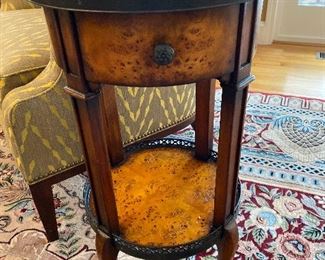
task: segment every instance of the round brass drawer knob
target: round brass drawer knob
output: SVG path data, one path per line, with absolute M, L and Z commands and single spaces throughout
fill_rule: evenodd
M 173 60 L 175 56 L 175 52 L 173 48 L 168 44 L 159 44 L 155 46 L 154 51 L 154 62 L 159 65 L 166 65 L 170 64 Z

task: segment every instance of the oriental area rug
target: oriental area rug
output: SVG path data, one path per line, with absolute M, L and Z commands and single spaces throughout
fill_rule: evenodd
M 235 259 L 321 260 L 325 260 L 325 101 L 298 97 L 258 93 L 250 93 L 248 100 L 241 158 L 240 175 L 242 190 L 241 207 L 237 218 L 240 240 Z M 60 239 L 51 243 L 47 243 L 42 225 L 34 205 L 27 185 L 15 165 L 2 131 L 0 137 L 0 259 L 58 260 L 63 259 L 97 259 L 94 240 L 95 236 L 87 220 L 83 198 L 88 188 L 86 177 L 82 175 L 77 176 L 54 186 L 54 199 Z M 217 259 L 217 251 L 214 247 L 186 260 L 204 260 Z M 220 107 L 220 92 L 217 92 L 215 115 L 215 148 L 217 148 L 219 127 Z M 194 132 L 190 126 L 171 137 L 193 140 Z M 129 260 L 136 258 L 120 253 L 119 259 Z

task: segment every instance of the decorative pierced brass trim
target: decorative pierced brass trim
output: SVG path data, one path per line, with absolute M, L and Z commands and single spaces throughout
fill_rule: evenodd
M 209 234 L 197 240 L 188 243 L 175 246 L 156 247 L 152 246 L 145 246 L 133 243 L 126 240 L 117 234 L 110 234 L 104 227 L 99 225 L 90 207 L 90 195 L 91 191 L 89 183 L 84 189 L 84 196 L 86 212 L 90 224 L 95 231 L 100 230 L 100 233 L 105 233 L 105 237 L 109 237 L 113 239 L 115 244 L 120 250 L 133 256 L 148 259 L 177 259 L 193 255 L 210 247 L 221 239 L 222 239 L 224 227 L 224 225 L 214 226 Z M 164 138 L 166 139 L 161 139 L 146 141 L 132 145 L 126 148 L 126 153 L 132 153 L 139 150 L 146 149 L 151 149 L 159 147 L 170 147 L 187 149 L 191 150 L 195 148 L 195 143 L 185 140 Z M 235 221 L 237 215 L 239 210 L 241 188 L 239 180 L 238 182 L 237 188 L 236 205 L 234 210 L 234 214 L 228 216 L 224 224 L 226 225 L 232 221 Z M 217 154 L 215 151 L 211 151 L 211 160 L 217 161 Z

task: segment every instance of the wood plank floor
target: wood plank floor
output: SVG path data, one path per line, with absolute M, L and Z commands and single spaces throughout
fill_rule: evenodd
M 256 76 L 256 80 L 251 85 L 250 90 L 252 91 L 267 92 L 302 96 L 318 98 L 325 100 L 325 60 L 316 60 L 316 51 L 325 51 L 325 47 L 300 46 L 281 44 L 274 44 L 265 46 L 261 45 L 257 47 L 257 51 L 254 59 L 252 72 Z

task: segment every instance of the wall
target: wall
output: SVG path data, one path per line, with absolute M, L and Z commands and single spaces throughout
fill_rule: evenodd
M 325 44 L 325 8 L 321 7 L 317 7 L 297 6 L 297 0 L 278 0 L 278 7 L 276 24 L 277 24 L 275 31 L 274 40 L 281 41 L 292 42 L 315 43 Z

